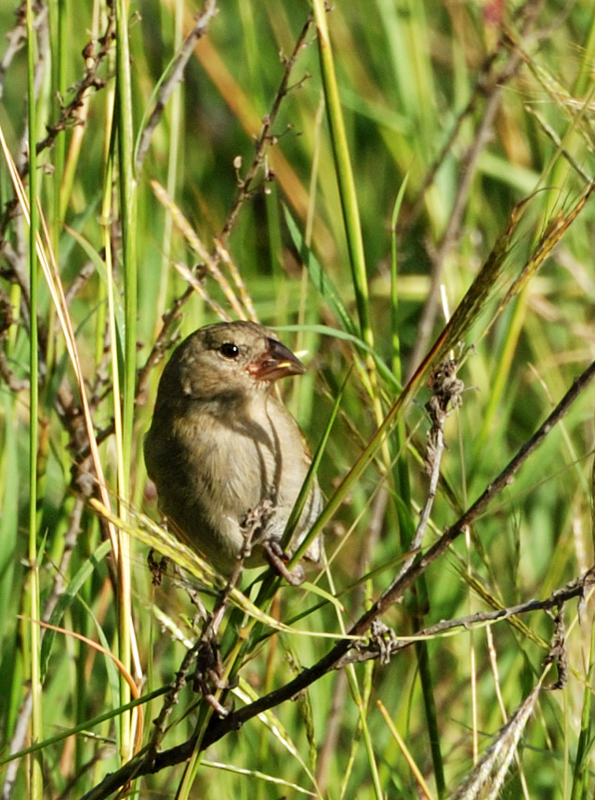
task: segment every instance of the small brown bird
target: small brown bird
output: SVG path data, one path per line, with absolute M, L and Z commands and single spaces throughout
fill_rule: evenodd
M 222 574 L 229 575 L 243 549 L 247 529 L 253 525 L 253 548 L 244 566 L 262 566 L 266 560 L 280 568 L 278 543 L 310 465 L 310 456 L 296 421 L 271 391 L 275 381 L 283 377 L 305 373 L 305 368 L 295 355 L 261 325 L 240 321 L 206 326 L 194 332 L 175 350 L 161 377 L 151 429 L 145 438 L 144 451 L 148 474 L 157 487 L 160 508 L 177 533 L 188 540 Z M 294 541 L 302 541 L 320 512 L 322 502 L 319 486 L 315 481 L 298 524 Z M 320 547 L 316 542 L 306 554 L 312 560 L 318 560 Z

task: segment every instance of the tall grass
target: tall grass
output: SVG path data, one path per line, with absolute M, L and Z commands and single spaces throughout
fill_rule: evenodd
M 584 799 L 593 795 L 592 645 L 593 477 L 593 187 L 592 74 L 595 16 L 590 3 L 460 4 L 383 0 L 366 3 L 206 2 L 200 10 L 182 0 L 78 4 L 27 0 L 19 8 L 1 7 L 0 128 L 2 146 L 0 240 L 0 685 L 1 797 L 102 798 L 123 790 L 143 796 L 270 798 L 497 797 Z M 160 526 L 154 489 L 147 479 L 141 452 L 162 364 L 179 338 L 220 316 L 258 318 L 303 355 L 309 373 L 281 390 L 309 440 L 326 502 L 312 535 L 324 528 L 328 565 L 295 589 L 271 574 L 246 573 L 229 585 Z

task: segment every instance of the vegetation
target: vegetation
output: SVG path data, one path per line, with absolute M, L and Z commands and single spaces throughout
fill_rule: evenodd
M 592 489 L 594 336 L 593 73 L 595 14 L 589 0 L 462 3 L 403 0 L 340 2 L 277 0 L 217 2 L 94 0 L 1 4 L 0 129 L 2 149 L 0 239 L 0 759 L 4 798 L 118 797 L 280 798 L 584 798 L 593 796 Z M 242 316 L 273 326 L 310 368 L 282 389 L 311 446 L 327 503 L 311 535 L 324 528 L 328 566 L 295 589 L 270 573 L 247 572 L 228 584 L 163 529 L 141 454 L 160 371 L 175 342 L 204 323 Z

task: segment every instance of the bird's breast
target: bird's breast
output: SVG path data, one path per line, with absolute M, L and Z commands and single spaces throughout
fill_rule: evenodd
M 269 500 L 276 506 L 282 501 L 292 450 L 286 434 L 274 413 L 237 414 L 228 416 L 215 415 L 198 411 L 181 428 L 178 435 L 185 440 L 183 448 L 189 461 L 185 468 L 186 473 L 194 476 L 195 488 L 200 499 L 207 504 L 214 498 L 219 502 L 221 513 L 242 522 L 246 512 L 265 500 Z

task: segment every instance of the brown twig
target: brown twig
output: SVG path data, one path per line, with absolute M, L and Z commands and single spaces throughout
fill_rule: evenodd
M 313 23 L 313 16 L 309 15 L 298 37 L 291 56 L 284 63 L 284 73 L 270 112 L 263 119 L 263 125 L 255 143 L 255 154 L 251 165 L 244 178 L 238 180 L 238 192 L 220 235 L 220 240 L 225 243 L 236 221 L 240 210 L 245 201 L 252 195 L 254 181 L 264 161 L 268 149 L 275 141 L 272 131 L 282 102 L 290 90 L 289 80 L 298 57 L 302 50 L 306 45 L 307 35 Z
M 9 363 L 4 347 L 5 343 L 8 338 L 8 331 L 15 321 L 13 317 L 13 308 L 9 297 L 0 285 L 0 375 L 10 390 L 14 393 L 29 389 L 30 383 L 28 379 L 17 378 Z
M 158 747 L 165 733 L 165 724 L 174 706 L 178 701 L 179 693 L 185 685 L 188 673 L 194 661 L 197 662 L 195 683 L 213 708 L 223 717 L 228 713 L 219 705 L 216 692 L 214 696 L 210 689 L 210 682 L 218 683 L 217 677 L 218 657 L 216 638 L 231 596 L 242 575 L 244 560 L 249 554 L 253 538 L 262 524 L 262 516 L 270 512 L 270 504 L 264 502 L 250 517 L 244 528 L 244 544 L 241 553 L 225 586 L 219 595 L 212 612 L 205 619 L 201 633 L 196 643 L 185 655 L 172 687 L 165 697 L 162 708 L 154 724 L 154 731 L 147 748 L 146 761 L 150 764 L 155 762 Z
M 157 753 L 157 749 L 165 733 L 165 725 L 175 705 L 177 704 L 179 695 L 186 684 L 188 676 L 196 659 L 201 643 L 200 638 L 191 649 L 187 651 L 183 659 L 174 681 L 164 699 L 162 707 L 157 717 L 153 722 L 154 727 L 152 736 L 147 746 L 146 753 L 144 757 L 148 764 L 154 763 Z
M 417 557 L 406 573 L 394 580 L 373 604 L 348 631 L 349 636 L 362 637 L 372 626 L 417 580 L 484 511 L 495 496 L 511 483 L 515 474 L 561 419 L 595 376 L 595 361 L 577 379 L 537 431 L 519 450 L 516 455 L 466 512 L 442 536 L 425 554 Z M 200 746 L 205 749 L 231 731 L 239 729 L 249 720 L 292 698 L 342 663 L 353 646 L 353 639 L 342 639 L 322 658 L 314 665 L 305 669 L 293 680 L 222 719 L 212 718 Z M 133 776 L 156 772 L 190 758 L 197 740 L 193 737 L 180 745 L 158 754 L 151 765 L 138 758 L 107 777 L 82 800 L 101 800 L 123 785 Z M 553 593 L 547 601 L 533 601 L 509 612 L 516 613 L 559 605 L 563 600 L 584 594 L 584 588 L 594 580 L 590 571 L 586 576 Z M 487 613 L 484 619 L 505 617 L 510 613 L 505 609 Z M 441 623 L 444 627 L 465 624 L 464 620 Z M 478 618 L 475 614 L 466 623 L 476 622 Z
M 185 68 L 193 52 L 195 43 L 207 32 L 209 24 L 218 12 L 215 0 L 205 0 L 203 11 L 196 18 L 196 24 L 187 36 L 172 65 L 169 75 L 160 86 L 155 105 L 141 136 L 136 158 L 136 170 L 140 171 L 149 148 L 152 135 L 160 120 L 167 104 L 176 86 L 182 81 Z
M 58 135 L 68 128 L 81 123 L 77 116 L 78 109 L 83 105 L 85 93 L 92 88 L 99 89 L 104 86 L 104 81 L 97 76 L 99 68 L 108 54 L 115 35 L 114 13 L 112 4 L 108 2 L 109 13 L 105 33 L 99 40 L 100 48 L 96 53 L 94 43 L 90 42 L 83 50 L 85 61 L 85 72 L 82 79 L 74 86 L 74 95 L 71 101 L 62 107 L 57 121 L 46 126 L 47 136 L 35 145 L 38 154 L 53 145 Z M 39 46 L 39 56 L 35 68 L 35 92 L 36 96 L 45 66 L 48 61 L 49 43 L 47 39 L 47 7 L 44 13 L 40 13 L 36 18 L 34 24 L 39 36 L 43 36 L 45 44 Z M 6 206 L 5 211 L 0 221 L 0 243 L 2 243 L 9 224 L 17 212 L 18 202 L 15 196 Z M 25 178 L 29 169 L 29 161 L 26 151 L 28 133 L 26 126 L 19 150 L 18 166 L 21 178 Z M 18 35 L 15 29 L 13 38 L 18 39 Z
M 312 17 L 309 16 L 299 35 L 291 55 L 284 63 L 284 72 L 270 111 L 263 119 L 263 125 L 255 143 L 255 150 L 252 162 L 244 177 L 239 182 L 238 191 L 219 236 L 219 241 L 225 244 L 236 222 L 242 206 L 252 195 L 256 178 L 263 163 L 268 149 L 275 140 L 271 132 L 276 121 L 282 101 L 290 90 L 289 82 L 294 66 L 301 51 L 306 44 L 306 38 L 312 24 Z M 147 381 L 151 370 L 162 357 L 172 340 L 171 335 L 172 328 L 179 316 L 180 311 L 194 292 L 189 287 L 174 300 L 171 308 L 163 317 L 163 324 L 147 360 L 139 373 L 137 396 L 140 398 L 144 397 Z M 216 263 L 221 259 L 220 250 L 216 248 L 212 257 Z
M 595 376 L 595 361 L 577 379 L 535 434 L 520 448 L 516 455 L 466 512 L 459 518 L 425 554 L 417 557 L 406 572 L 391 583 L 375 602 L 348 631 L 350 636 L 362 637 L 370 630 L 373 624 L 412 586 L 431 564 L 445 552 L 456 538 L 482 514 L 495 496 L 511 483 L 515 474 L 565 414 Z M 327 654 L 311 667 L 305 669 L 293 680 L 241 709 L 233 712 L 223 719 L 213 718 L 201 743 L 201 749 L 205 749 L 231 731 L 239 729 L 245 722 L 293 697 L 342 663 L 353 646 L 353 639 L 341 639 Z M 185 743 L 158 754 L 152 764 L 133 761 L 106 778 L 82 800 L 101 800 L 126 783 L 131 776 L 154 772 L 181 762 L 190 757 L 196 745 L 196 739 L 192 738 Z M 511 613 L 518 613 L 539 608 L 552 607 L 571 597 L 583 595 L 585 587 L 593 581 L 593 574 L 589 574 L 555 593 L 547 601 L 532 601 L 521 608 L 514 608 Z M 506 610 L 488 612 L 484 619 L 505 617 L 510 613 Z M 466 624 L 465 621 L 438 623 L 445 626 Z M 466 623 L 477 621 L 478 617 L 474 615 Z
M 109 11 L 105 32 L 98 40 L 99 48 L 97 50 L 94 42 L 89 42 L 83 50 L 82 54 L 85 60 L 85 71 L 81 80 L 75 85 L 73 98 L 66 104 L 61 107 L 58 119 L 55 123 L 46 126 L 47 136 L 36 145 L 37 154 L 52 146 L 60 133 L 74 126 L 83 124 L 76 114 L 82 106 L 87 92 L 91 89 L 100 90 L 105 86 L 105 80 L 98 75 L 99 69 L 110 50 L 115 37 L 115 16 L 113 4 L 107 3 Z
M 22 3 L 16 14 L 17 20 L 14 28 L 5 36 L 8 40 L 8 46 L 0 62 L 0 101 L 2 100 L 7 71 L 17 53 L 23 48 L 26 43 L 27 37 L 25 19 L 25 3 Z
M 80 527 L 80 522 L 85 503 L 83 497 L 77 496 L 70 517 L 70 523 L 68 529 L 64 535 L 64 548 L 59 566 L 54 573 L 51 590 L 44 604 L 42 618 L 43 622 L 49 622 L 52 614 L 65 590 L 64 576 L 67 572 Z M 15 753 L 22 749 L 25 743 L 29 720 L 32 710 L 30 691 L 29 688 L 19 709 L 13 735 L 10 741 L 9 748 L 9 753 Z M 12 789 L 20 762 L 20 758 L 8 764 L 2 789 L 2 800 L 6 800 L 12 796 Z M 46 635 L 47 629 L 42 628 L 40 635 L 42 639 Z
M 87 468 L 89 445 L 79 400 L 65 377 L 57 389 L 56 410 L 70 440 L 69 448 L 73 455 L 73 486 L 78 496 L 72 518 L 71 532 L 78 526 L 78 515 L 84 499 L 96 490 L 96 481 Z M 108 2 L 110 13 L 104 35 L 98 40 L 99 50 L 92 41 L 84 48 L 85 70 L 83 77 L 75 87 L 73 99 L 61 108 L 58 120 L 47 128 L 47 136 L 35 146 L 38 153 L 53 145 L 58 135 L 69 127 L 81 123 L 76 114 L 90 88 L 101 89 L 103 81 L 98 75 L 99 68 L 111 47 L 115 33 L 113 14 L 113 4 Z M 256 142 L 256 150 L 252 166 L 243 181 L 224 228 L 223 238 L 228 235 L 236 221 L 243 202 L 248 198 L 253 190 L 253 182 L 264 159 L 267 147 L 274 141 L 271 131 L 281 103 L 289 90 L 289 78 L 299 52 L 303 46 L 303 40 L 309 24 L 302 33 L 293 55 L 286 63 L 280 89 L 274 100 L 271 112 L 264 120 L 262 131 Z M 7 228 L 14 218 L 17 206 L 16 202 L 10 202 L 0 219 L 0 240 L 6 260 L 11 269 L 2 276 L 19 284 L 22 291 L 22 322 L 27 328 L 30 311 L 28 276 L 22 266 L 27 248 L 18 246 L 23 239 L 22 232 L 16 236 L 17 252 L 2 238 Z M 137 396 L 143 396 L 150 370 L 160 359 L 171 341 L 171 329 L 179 315 L 179 311 L 192 294 L 192 289 L 186 289 L 173 303 L 171 309 L 164 317 L 164 326 L 144 366 L 139 372 Z M 22 45 L 23 30 L 20 21 L 9 41 L 9 49 L 0 64 L 0 91 L 3 87 L 3 76 L 15 53 Z M 28 387 L 28 381 L 20 381 L 12 372 L 3 352 L 0 358 L 0 372 L 11 390 L 16 392 Z M 31 711 L 29 694 L 22 705 L 18 728 L 11 746 L 12 751 L 20 749 L 20 730 L 24 734 Z M 49 366 L 44 361 L 48 335 L 41 318 L 39 322 L 40 360 L 40 372 L 43 378 L 49 374 Z M 100 392 L 103 379 L 99 376 L 92 391 L 90 404 L 93 411 L 102 399 Z M 36 65 L 35 84 L 37 88 L 46 62 L 41 58 Z M 47 610 L 49 614 L 61 590 L 58 579 Z M 4 782 L 4 792 L 10 794 L 12 785 L 12 764 Z M 38 14 L 35 24 L 37 30 L 47 23 L 47 8 L 43 15 Z M 22 157 L 20 165 L 21 176 L 28 173 L 28 158 Z M 205 13 L 214 14 L 215 2 L 207 0 Z M 113 433 L 113 426 L 108 426 L 103 433 L 104 439 Z M 47 48 L 40 45 L 40 53 L 45 53 Z M 163 103 L 167 98 L 162 93 L 160 99 Z M 87 274 L 80 274 L 81 281 Z
M 92 276 L 95 272 L 95 264 L 90 260 L 85 262 L 65 292 L 65 299 L 67 304 L 69 306 L 78 293 Z
M 488 81 L 478 83 L 477 89 L 481 89 L 486 99 L 486 104 L 480 123 L 471 143 L 461 161 L 460 180 L 447 224 L 440 243 L 432 257 L 431 285 L 418 327 L 418 333 L 410 360 L 408 376 L 413 375 L 427 349 L 434 325 L 439 302 L 439 290 L 443 267 L 461 235 L 465 208 L 472 182 L 480 156 L 490 139 L 493 122 L 500 105 L 504 88 L 516 74 L 523 62 L 523 54 L 521 49 L 505 31 L 500 38 L 499 48 L 510 47 L 508 62 Z M 524 9 L 524 19 L 520 36 L 525 38 L 535 23 L 544 0 L 529 0 Z M 471 106 L 467 106 L 464 113 L 471 111 Z
M 444 447 L 444 425 L 449 412 L 460 405 L 464 384 L 456 376 L 458 362 L 452 358 L 440 364 L 431 374 L 429 384 L 432 394 L 426 405 L 431 421 L 431 426 L 428 432 L 425 465 L 426 471 L 431 478 L 424 506 L 421 511 L 419 521 L 409 547 L 411 554 L 404 562 L 393 582 L 396 582 L 405 575 L 416 558 L 416 554 L 421 547 L 435 498 L 440 474 L 440 469 Z
M 442 633 L 461 627 L 468 630 L 474 627 L 505 620 L 539 610 L 548 611 L 557 607 L 558 611 L 555 620 L 555 629 L 551 647 L 546 662 L 553 661 L 563 664 L 564 656 L 561 646 L 563 629 L 560 610 L 567 601 L 578 597 L 580 601 L 585 595 L 586 590 L 595 584 L 595 572 L 592 568 L 582 576 L 570 582 L 564 587 L 555 591 L 545 600 L 532 600 L 513 606 L 485 612 L 480 612 L 460 618 L 442 621 L 419 631 L 411 637 L 404 638 L 394 635 L 389 647 L 391 656 L 423 639 L 433 638 Z M 380 652 L 372 640 L 370 647 L 360 645 L 337 664 L 336 669 L 351 663 L 358 663 L 379 657 Z

